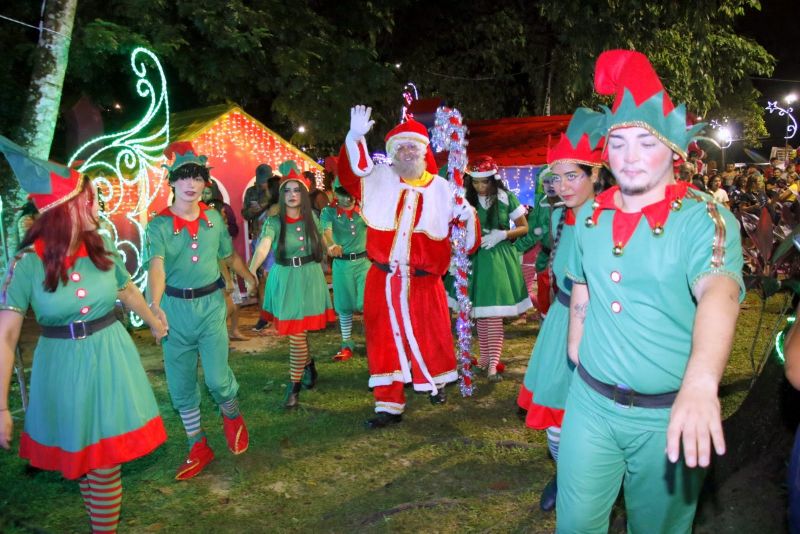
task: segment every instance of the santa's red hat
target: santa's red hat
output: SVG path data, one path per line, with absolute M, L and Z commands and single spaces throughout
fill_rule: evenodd
M 495 162 L 493 158 L 487 155 L 480 155 L 471 160 L 466 171 L 472 178 L 484 178 L 493 176 L 497 174 L 499 170 L 497 163 Z
M 415 142 L 419 143 L 426 148 L 425 161 L 426 159 L 426 170 L 430 173 L 436 175 L 438 172 L 438 165 L 436 164 L 434 155 L 430 147 L 430 142 L 427 129 L 423 124 L 413 119 L 408 119 L 407 121 L 398 125 L 387 133 L 385 139 L 387 152 L 391 157 L 396 146 L 401 143 L 408 142 Z

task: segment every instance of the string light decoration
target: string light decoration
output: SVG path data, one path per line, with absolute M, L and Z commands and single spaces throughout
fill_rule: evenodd
M 132 266 L 131 280 L 143 291 L 147 283 L 147 272 L 143 267 L 143 248 L 148 207 L 159 194 L 163 184 L 161 164 L 165 162 L 163 151 L 169 143 L 169 106 L 166 80 L 162 66 L 153 52 L 138 46 L 130 55 L 131 68 L 137 79 L 135 85 L 137 94 L 147 101 L 147 109 L 144 115 L 132 128 L 116 133 L 100 136 L 79 147 L 67 162 L 71 168 L 75 162 L 82 160 L 77 170 L 90 176 L 104 207 L 100 215 L 102 229 L 106 229 L 130 271 Z M 143 324 L 140 318 L 131 312 L 131 324 L 138 327 Z M 147 76 L 154 73 L 152 80 Z
M 786 133 L 784 137 L 787 141 L 793 138 L 797 132 L 797 122 L 792 114 L 793 108 L 791 107 L 783 108 L 779 106 L 777 101 L 769 102 L 765 109 L 767 111 L 771 114 L 777 110 L 779 116 L 787 116 Z
M 508 189 L 515 193 L 519 200 L 524 205 L 533 206 L 537 200 L 536 193 L 539 175 L 544 166 L 518 166 L 514 167 L 500 167 L 499 174 Z
M 462 396 L 471 396 L 474 392 L 471 367 L 472 323 L 470 316 L 472 305 L 468 295 L 468 277 L 471 271 L 471 263 L 467 253 L 466 238 L 467 230 L 464 221 L 459 221 L 453 224 L 451 235 L 453 257 L 452 261 L 456 269 L 454 280 L 455 293 L 458 304 L 458 314 L 456 323 L 457 339 L 457 355 L 460 366 L 459 385 Z M 441 106 L 436 113 L 432 139 L 432 143 L 438 153 L 448 149 L 448 172 L 450 185 L 456 204 L 466 204 L 463 174 L 467 166 L 466 137 L 467 130 L 463 123 L 460 111 Z

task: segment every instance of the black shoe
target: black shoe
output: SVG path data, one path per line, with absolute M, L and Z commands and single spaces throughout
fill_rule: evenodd
M 257 322 L 252 328 L 251 330 L 255 332 L 260 332 L 264 329 L 269 326 L 269 322 L 261 318 L 259 318 Z
M 540 499 L 539 506 L 542 511 L 548 512 L 554 510 L 556 506 L 557 494 L 557 479 L 555 475 L 547 484 L 542 492 Z
M 318 373 L 316 369 L 314 359 L 311 359 L 306 365 L 304 371 L 301 381 L 302 387 L 310 390 L 314 388 L 316 384 L 318 376 Z
M 299 394 L 301 390 L 302 386 L 302 382 L 290 382 L 287 386 L 287 393 L 284 405 L 284 408 L 289 409 L 296 408 L 299 404 Z
M 432 405 L 441 405 L 446 403 L 447 397 L 446 392 L 444 386 L 439 386 L 437 395 L 429 395 L 429 399 Z
M 365 423 L 365 427 L 368 429 L 376 429 L 383 428 L 387 426 L 399 423 L 402 421 L 402 414 L 393 414 L 385 412 L 378 412 L 375 418 L 368 419 Z

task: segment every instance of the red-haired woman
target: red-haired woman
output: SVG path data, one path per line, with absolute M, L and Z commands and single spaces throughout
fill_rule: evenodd
M 149 453 L 165 441 L 166 435 L 153 393 L 141 364 L 139 353 L 123 325 L 117 321 L 113 309 L 118 298 L 149 325 L 157 342 L 166 334 L 166 328 L 149 310 L 141 293 L 132 282 L 118 254 L 97 233 L 98 200 L 89 181 L 74 170 L 41 168 L 39 173 L 19 168 L 8 157 L 41 214 L 23 239 L 20 250 L 10 263 L 0 293 L 0 447 L 8 449 L 12 438 L 12 419 L 9 411 L 8 394 L 14 351 L 28 306 L 32 307 L 43 331 L 34 352 L 29 405 L 20 442 L 20 455 L 39 469 L 58 471 L 67 479 L 77 479 L 94 532 L 116 532 L 121 503 L 120 465 Z M 0 150 L 20 154 L 17 147 L 0 137 Z
M 282 179 L 279 188 L 279 216 L 267 218 L 263 226 L 260 240 L 250 261 L 251 273 L 263 262 L 270 250 L 275 252 L 275 263 L 267 280 L 262 307 L 270 321 L 273 321 L 279 335 L 288 335 L 290 343 L 290 379 L 284 406 L 288 409 L 298 407 L 300 389 L 304 385 L 309 389 L 314 387 L 317 374 L 314 361 L 309 355 L 307 331 L 325 329 L 328 321 L 334 321 L 336 317 L 331 304 L 330 295 L 321 265 L 323 246 L 319 221 L 313 212 L 309 195 L 309 181 L 294 168 L 294 161 L 281 164 Z

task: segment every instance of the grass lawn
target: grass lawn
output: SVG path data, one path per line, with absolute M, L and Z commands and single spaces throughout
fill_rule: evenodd
M 282 407 L 288 372 L 288 341 L 265 336 L 235 343 L 230 360 L 241 387 L 240 398 L 251 436 L 250 451 L 236 458 L 227 451 L 219 415 L 207 393 L 202 404 L 204 426 L 217 457 L 199 477 L 187 482 L 175 482 L 172 475 L 188 449 L 179 419 L 170 406 L 160 354 L 147 333 L 134 333 L 167 427 L 169 441 L 153 454 L 123 466 L 124 498 L 120 530 L 127 532 L 533 532 L 552 532 L 556 515 L 538 511 L 538 493 L 554 473 L 543 432 L 529 431 L 516 415 L 515 400 L 539 325 L 532 323 L 507 326 L 503 360 L 507 363 L 506 380 L 493 385 L 480 378 L 475 396 L 462 399 L 456 386 L 448 388 L 448 404 L 436 407 L 407 388 L 408 404 L 403 424 L 379 431 L 364 431 L 362 422 L 372 414 L 372 397 L 367 388 L 367 368 L 362 344 L 357 347 L 357 356 L 342 365 L 329 361 L 338 348 L 338 332 L 333 328 L 310 335 L 312 355 L 316 356 L 320 377 L 317 390 L 301 393 L 301 409 L 287 413 Z M 0 531 L 8 533 L 33 532 L 87 532 L 88 524 L 76 483 L 52 473 L 27 470 L 15 452 L 0 451 Z M 759 307 L 758 298 L 750 294 L 740 317 L 734 351 L 721 388 L 725 415 L 731 415 L 746 394 L 752 372 L 748 354 L 754 335 Z M 769 301 L 759 344 L 762 349 L 784 300 L 781 295 Z M 36 326 L 29 319 L 21 340 L 28 363 L 36 337 Z M 245 308 L 243 324 L 255 323 L 255 309 Z M 739 505 L 731 513 L 747 517 L 748 509 Z M 697 525 L 697 532 L 710 532 L 714 525 Z M 18 389 L 12 389 L 12 409 L 18 400 Z M 22 422 L 15 422 L 15 448 Z M 356 325 L 356 340 L 363 343 L 360 327 Z

